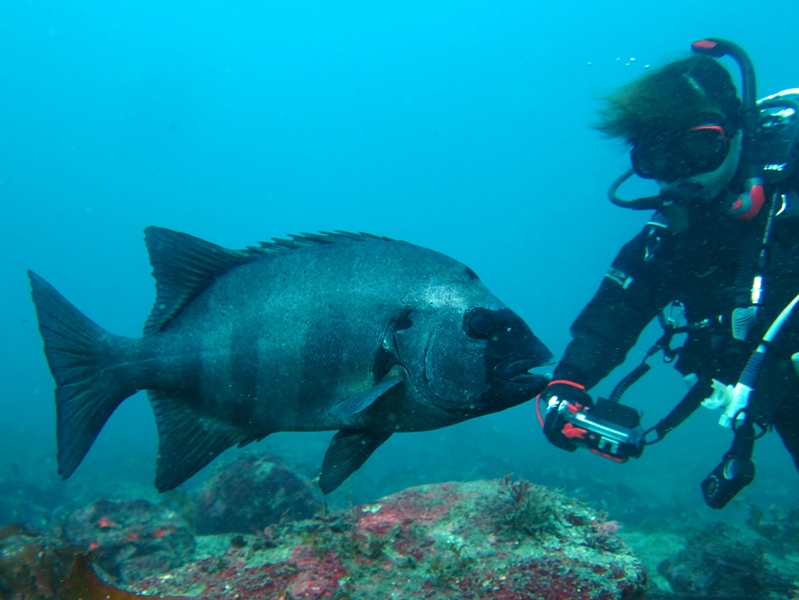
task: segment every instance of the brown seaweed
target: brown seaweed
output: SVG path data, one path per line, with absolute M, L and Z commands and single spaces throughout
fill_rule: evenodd
M 156 598 L 160 600 L 184 600 L 180 597 L 143 596 L 119 589 L 101 580 L 94 571 L 85 554 L 77 554 L 70 572 L 63 584 L 62 591 L 62 600 L 130 600 L 140 598 Z

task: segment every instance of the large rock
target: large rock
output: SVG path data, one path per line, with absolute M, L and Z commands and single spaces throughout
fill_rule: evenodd
M 409 489 L 375 502 L 322 518 L 272 525 L 259 536 L 215 536 L 225 547 L 208 546 L 206 555 L 164 577 L 150 578 L 136 583 L 131 589 L 149 594 L 197 596 L 209 600 L 249 597 L 308 599 L 442 598 L 519 600 L 533 598 L 558 600 L 644 598 L 647 577 L 643 566 L 615 535 L 618 525 L 587 507 L 560 494 L 522 481 L 514 482 L 507 480 L 427 485 Z
M 283 521 L 311 518 L 322 506 L 321 492 L 311 482 L 302 478 L 277 457 L 269 455 L 244 454 L 227 464 L 219 465 L 199 489 L 191 495 L 192 507 L 189 516 L 198 534 L 231 533 L 235 532 L 249 534 L 261 531 L 267 526 Z
M 675 556 L 658 564 L 658 572 L 668 580 L 673 592 L 710 599 L 739 598 L 795 598 L 799 592 L 799 587 L 776 571 L 767 563 L 762 545 L 741 541 L 739 533 L 722 523 L 716 523 L 700 530 L 688 538 L 685 548 Z

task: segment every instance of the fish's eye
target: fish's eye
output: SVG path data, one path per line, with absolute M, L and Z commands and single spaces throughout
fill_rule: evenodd
M 481 309 L 475 309 L 466 314 L 465 319 L 465 329 L 468 334 L 474 337 L 488 337 L 494 331 L 496 324 L 494 318 L 488 311 Z

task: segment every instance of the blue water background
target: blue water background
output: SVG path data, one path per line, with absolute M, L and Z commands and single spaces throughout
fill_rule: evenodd
M 521 315 L 558 356 L 568 342 L 568 326 L 594 292 L 616 251 L 645 224 L 648 215 L 614 208 L 605 198 L 606 187 L 628 164 L 623 148 L 589 129 L 601 96 L 663 62 L 688 55 L 689 43 L 703 36 L 729 37 L 748 50 L 757 68 L 760 95 L 799 85 L 795 43 L 799 4 L 783 3 L 774 10 L 756 10 L 751 3 L 710 1 L 541 3 L 537 2 L 118 2 L 7 2 L 0 14 L 0 353 L 0 424 L 4 430 L 28 430 L 31 436 L 0 461 L 22 460 L 30 454 L 46 457 L 31 478 L 55 474 L 53 385 L 42 351 L 24 270 L 35 269 L 96 322 L 116 333 L 137 337 L 152 304 L 154 288 L 142 238 L 143 227 L 157 223 L 233 248 L 293 232 L 340 229 L 385 235 L 442 251 L 470 265 L 496 294 Z M 364 499 L 375 493 L 446 478 L 544 473 L 561 475 L 569 492 L 582 493 L 581 480 L 628 486 L 667 503 L 702 508 L 698 482 L 716 465 L 732 438 L 715 424 L 718 415 L 703 410 L 638 460 L 620 467 L 584 453 L 566 454 L 545 442 L 530 404 L 442 431 L 394 436 L 338 494 Z M 150 407 L 141 393 L 119 407 L 73 479 L 152 486 L 157 437 Z M 739 500 L 790 507 L 798 502 L 799 478 L 775 433 L 757 443 L 758 478 Z M 647 425 L 662 417 L 685 392 L 682 381 L 670 368 L 660 365 L 625 398 L 644 411 Z M 292 461 L 319 466 L 329 434 L 279 434 L 260 444 Z M 631 356 L 631 367 L 659 334 L 652 327 Z M 597 389 L 605 394 L 626 370 L 620 369 Z

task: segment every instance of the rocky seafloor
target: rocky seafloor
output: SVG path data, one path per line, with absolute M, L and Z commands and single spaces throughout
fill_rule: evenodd
M 217 471 L 189 496 L 160 503 L 147 500 L 99 500 L 67 514 L 46 533 L 15 524 L 0 529 L 0 599 L 77 598 L 193 597 L 214 600 L 249 598 L 315 599 L 430 598 L 565 599 L 712 598 L 793 598 L 798 592 L 795 575 L 769 565 L 763 546 L 741 542 L 723 524 L 697 530 L 680 550 L 657 567 L 672 589 L 662 592 L 650 585 L 646 567 L 619 535 L 619 524 L 601 512 L 551 489 L 513 478 L 416 486 L 369 503 L 327 513 L 315 487 L 274 456 L 244 454 Z M 795 550 L 793 515 L 780 522 L 762 512 L 753 516 L 753 523 L 786 557 Z
M 171 596 L 188 595 L 215 600 L 262 597 L 285 598 L 494 598 L 506 600 L 527 598 L 576 599 L 603 598 L 643 598 L 646 587 L 646 569 L 616 536 L 615 523 L 602 521 L 594 511 L 555 492 L 522 481 L 496 480 L 419 486 L 353 509 L 315 518 L 272 525 L 258 534 L 210 540 L 203 544 L 192 561 L 168 573 L 129 583 L 128 588 L 140 593 Z
M 73 514 L 63 525 L 61 554 L 67 555 L 67 546 L 88 552 L 102 578 L 119 588 L 140 595 L 163 597 L 187 596 L 217 600 L 243 598 L 451 598 L 546 599 L 644 598 L 647 578 L 646 570 L 616 534 L 618 525 L 579 502 L 526 481 L 505 479 L 464 483 L 454 482 L 419 486 L 352 509 L 295 520 L 282 519 L 249 534 L 234 533 L 193 536 L 189 522 L 175 512 L 143 500 L 123 502 L 100 501 Z M 20 537 L 35 545 L 40 539 L 29 532 L 17 531 L 5 536 L 3 556 L 8 563 L 16 552 L 20 565 L 25 551 Z M 57 580 L 33 590 L 11 589 L 20 582 L 6 581 L 3 598 L 50 597 L 59 586 Z M 55 540 L 40 542 L 55 550 Z M 29 581 L 33 568 L 20 579 Z
M 723 522 L 687 520 L 681 529 L 667 511 L 641 511 L 647 518 L 620 525 L 614 515 L 552 489 L 514 477 L 414 486 L 371 502 L 327 507 L 314 482 L 275 456 L 252 451 L 239 453 L 211 467 L 203 481 L 182 491 L 158 496 L 132 486 L 101 498 L 102 481 L 80 489 L 72 482 L 50 484 L 30 477 L 33 467 L 13 470 L 0 466 L 0 481 L 9 492 L 0 496 L 0 600 L 46 599 L 85 600 L 148 597 L 313 599 L 436 598 L 561 599 L 664 598 L 732 600 L 736 598 L 799 599 L 799 510 L 760 509 L 752 504 L 744 531 Z M 16 480 L 24 481 L 26 493 L 17 492 Z M 637 514 L 627 511 L 625 521 Z

